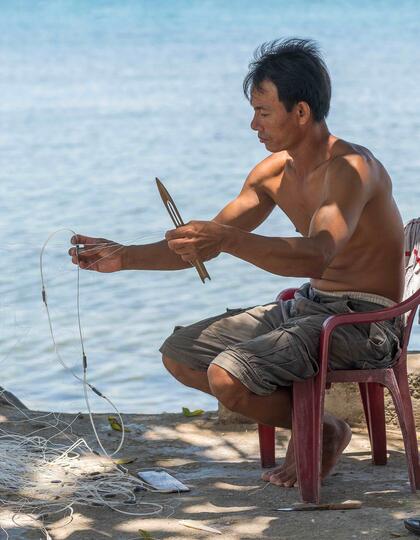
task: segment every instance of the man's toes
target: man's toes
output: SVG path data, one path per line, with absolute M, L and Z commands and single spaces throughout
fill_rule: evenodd
M 289 488 L 295 487 L 297 479 L 296 478 L 280 479 L 272 479 L 274 478 L 270 479 L 270 483 L 275 484 L 273 485 Z
M 267 482 L 270 481 L 271 476 L 273 473 L 273 471 L 264 471 L 261 476 L 262 480 Z
M 292 488 L 293 487 L 296 485 L 297 478 L 292 478 L 284 483 L 284 487 Z
M 294 467 L 289 467 L 276 474 L 271 475 L 270 479 L 270 483 L 280 486 L 289 487 L 293 487 L 296 482 L 296 473 Z
M 282 486 L 283 484 L 283 479 L 280 474 L 273 474 L 270 479 L 270 484 L 274 484 L 276 486 Z
M 277 467 L 274 469 L 272 469 L 268 471 L 263 472 L 261 476 L 262 480 L 269 482 L 272 476 L 279 473 L 283 470 L 283 467 Z
M 272 475 L 270 479 L 270 483 L 277 486 L 284 486 L 287 479 L 281 475 L 277 474 L 276 475 Z
M 283 485 L 284 482 L 288 480 L 288 476 L 286 474 L 282 473 L 277 473 L 279 474 L 273 474 L 270 478 L 270 483 L 277 485 Z

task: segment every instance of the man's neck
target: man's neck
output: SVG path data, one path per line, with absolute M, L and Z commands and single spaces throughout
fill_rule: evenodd
M 314 123 L 307 132 L 304 138 L 300 140 L 298 145 L 287 151 L 293 160 L 293 165 L 298 177 L 304 179 L 315 169 L 331 157 L 330 133 L 324 120 L 318 123 Z

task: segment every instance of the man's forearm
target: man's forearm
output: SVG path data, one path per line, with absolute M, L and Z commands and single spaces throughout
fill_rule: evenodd
M 325 267 L 325 256 L 320 250 L 314 238 L 306 238 L 292 237 L 288 238 L 280 237 L 267 237 L 255 234 L 233 227 L 228 227 L 226 233 L 222 251 L 235 256 L 253 264 L 271 273 L 284 276 L 303 277 L 320 277 Z
M 178 270 L 192 267 L 189 263 L 183 261 L 181 257 L 169 249 L 166 239 L 162 241 L 150 244 L 142 245 L 132 245 L 124 247 L 123 262 L 123 270 Z

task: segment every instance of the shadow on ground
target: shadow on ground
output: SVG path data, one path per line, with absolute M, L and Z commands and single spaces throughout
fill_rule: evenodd
M 420 497 L 410 493 L 401 437 L 396 429 L 388 432 L 389 464 L 384 467 L 376 467 L 371 464 L 369 443 L 365 428 L 355 427 L 352 442 L 333 474 L 325 481 L 322 491 L 322 502 L 338 502 L 350 499 L 362 500 L 361 510 L 310 512 L 278 512 L 277 508 L 286 507 L 299 500 L 298 488 L 284 489 L 261 482 L 258 452 L 258 439 L 255 425 L 220 425 L 214 413 L 207 413 L 201 417 L 189 418 L 174 414 L 146 415 L 125 415 L 125 421 L 130 429 L 121 456 L 136 457 L 136 461 L 126 466 L 134 476 L 140 468 L 162 467 L 192 488 L 190 492 L 182 494 L 157 494 L 145 493 L 137 497 L 139 503 L 154 502 L 163 505 L 163 512 L 146 518 L 121 514 L 104 507 L 75 507 L 72 523 L 66 525 L 64 520 L 56 520 L 48 531 L 53 540 L 92 540 L 109 538 L 123 540 L 142 538 L 139 529 L 147 531 L 152 539 L 200 539 L 219 538 L 216 534 L 183 526 L 179 520 L 189 520 L 218 529 L 224 538 L 235 540 L 267 538 L 285 539 L 296 538 L 302 540 L 317 537 L 321 539 L 378 539 L 412 537 L 403 527 L 402 519 L 420 513 Z M 107 415 L 95 415 L 99 433 L 110 450 L 116 447 L 119 434 L 108 427 Z M 17 424 L 14 410 L 5 408 L 0 411 L 3 430 L 23 430 L 28 433 L 35 428 L 31 423 Z M 81 417 L 73 425 L 74 433 L 84 437 L 95 447 L 88 417 Z M 7 527 L 9 538 L 36 539 L 41 537 L 39 532 Z M 277 430 L 277 452 L 279 459 L 284 456 L 289 436 L 287 431 Z M 124 512 L 147 511 L 147 506 L 137 504 L 121 507 Z M 68 422 L 72 415 L 61 415 Z

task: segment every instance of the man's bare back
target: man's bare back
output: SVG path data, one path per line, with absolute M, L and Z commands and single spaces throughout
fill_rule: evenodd
M 404 284 L 403 257 L 404 234 L 401 217 L 392 195 L 391 181 L 384 167 L 366 148 L 338 139 L 331 135 L 331 157 L 304 178 L 300 177 L 294 168 L 293 160 L 286 151 L 269 156 L 262 164 L 264 172 L 261 181 L 261 187 L 278 207 L 289 217 L 298 232 L 304 236 L 308 235 L 312 218 L 321 203 L 326 171 L 335 161 L 336 169 L 336 182 L 340 182 L 339 167 L 348 167 L 352 160 L 355 167 L 360 167 L 360 160 L 371 190 L 371 195 L 362 212 L 355 231 L 350 240 L 328 265 L 321 277 L 311 279 L 312 286 L 320 290 L 329 291 L 361 291 L 381 295 L 397 302 L 401 300 Z

